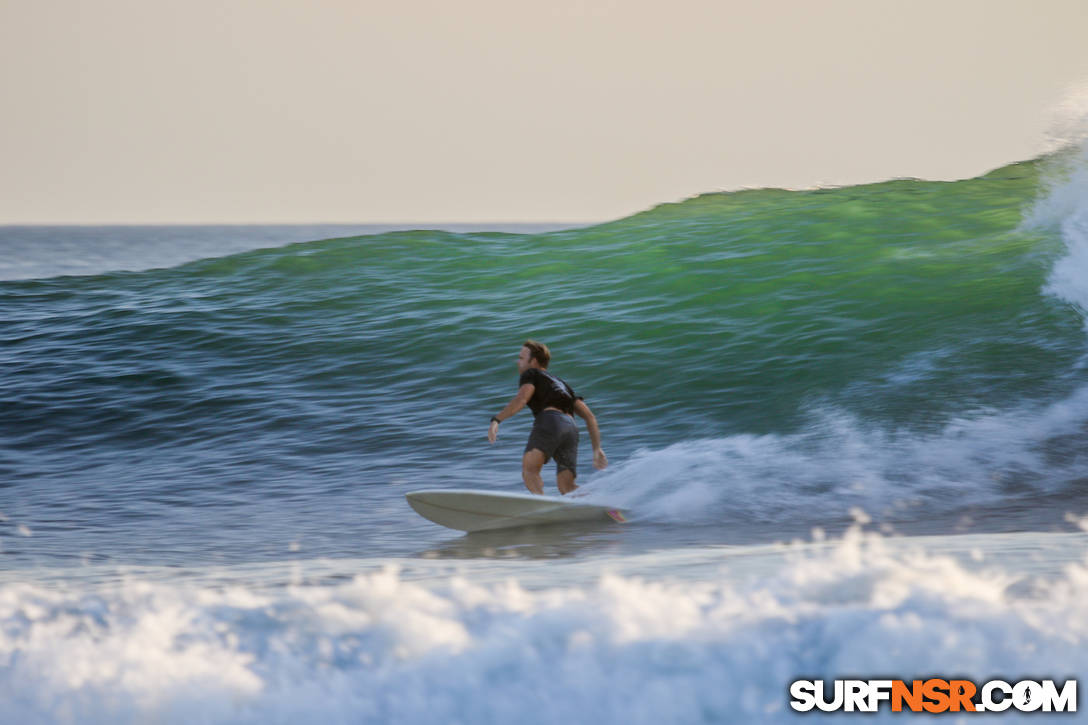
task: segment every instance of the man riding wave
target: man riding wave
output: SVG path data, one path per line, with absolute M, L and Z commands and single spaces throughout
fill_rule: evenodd
M 552 457 L 557 465 L 557 488 L 564 495 L 575 490 L 579 432 L 573 416 L 577 415 L 584 419 L 592 442 L 594 466 L 599 470 L 605 469 L 609 463 L 602 448 L 597 421 L 590 409 L 565 381 L 547 371 L 552 356 L 546 345 L 530 339 L 521 348 L 517 364 L 520 375 L 518 392 L 499 414 L 492 417 L 487 437 L 492 444 L 496 440 L 500 423 L 509 418 L 528 405 L 534 414 L 535 421 L 523 454 L 522 469 L 523 480 L 527 489 L 534 494 L 543 495 L 542 468 Z

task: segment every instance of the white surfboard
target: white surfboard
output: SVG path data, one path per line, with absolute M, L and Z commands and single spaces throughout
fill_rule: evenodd
M 434 522 L 450 528 L 470 532 L 535 525 L 610 519 L 622 523 L 626 521 L 623 512 L 617 508 L 564 497 L 534 495 L 529 493 L 462 489 L 414 491 L 406 494 L 407 501 L 417 513 Z

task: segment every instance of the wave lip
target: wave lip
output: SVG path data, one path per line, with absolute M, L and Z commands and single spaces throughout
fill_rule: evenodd
M 1046 190 L 1030 209 L 1025 219 L 1025 227 L 1029 229 L 1058 229 L 1065 246 L 1065 255 L 1056 261 L 1050 273 L 1045 291 L 1075 306 L 1082 316 L 1088 317 L 1088 141 L 1082 141 L 1051 162 L 1045 184 Z

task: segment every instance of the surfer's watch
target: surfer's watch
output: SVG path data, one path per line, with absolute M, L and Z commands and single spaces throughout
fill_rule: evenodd
M 495 416 L 492 416 L 490 420 L 493 422 L 501 424 L 502 421 Z

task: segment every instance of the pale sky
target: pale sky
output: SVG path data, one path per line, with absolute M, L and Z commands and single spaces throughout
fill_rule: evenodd
M 0 223 L 187 223 L 600 221 L 706 192 L 761 186 L 804 187 L 910 177 L 949 179 L 969 177 L 1044 152 L 1057 109 L 1088 82 L 1088 3 L 1084 0 L 808 0 L 804 1 L 420 0 L 0 0 Z

